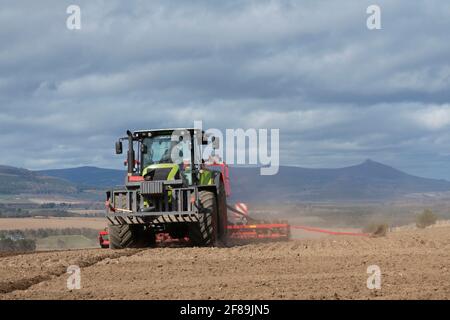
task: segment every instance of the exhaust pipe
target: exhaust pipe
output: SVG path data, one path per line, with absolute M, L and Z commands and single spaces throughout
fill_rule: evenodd
M 133 137 L 132 132 L 128 130 L 127 132 L 128 140 L 128 144 L 129 146 L 127 156 L 128 176 L 132 176 L 134 172 L 135 160 L 135 156 L 133 142 Z

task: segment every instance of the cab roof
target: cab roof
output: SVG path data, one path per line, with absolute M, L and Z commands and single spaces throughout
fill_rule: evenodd
M 154 136 L 165 135 L 172 134 L 173 131 L 181 131 L 186 130 L 190 132 L 191 134 L 195 132 L 197 133 L 200 132 L 200 129 L 190 128 L 168 128 L 164 129 L 155 129 L 141 130 L 137 130 L 133 132 L 133 136 L 137 137 L 141 137 L 145 136 L 149 133 L 150 133 Z

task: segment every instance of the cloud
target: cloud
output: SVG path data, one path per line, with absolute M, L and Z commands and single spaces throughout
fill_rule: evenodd
M 72 1 L 47 1 L 29 3 L 11 2 L 0 11 L 0 39 L 4 45 L 0 51 L 0 162 L 34 169 L 83 165 L 119 167 L 122 161 L 113 155 L 113 141 L 128 129 L 192 126 L 194 120 L 203 120 L 206 127 L 224 128 L 255 127 L 281 128 L 281 163 L 290 165 L 337 167 L 373 158 L 420 175 L 450 178 L 449 131 L 450 71 L 448 39 L 450 4 L 439 1 L 379 1 L 382 14 L 382 31 L 369 31 L 366 27 L 366 9 L 371 1 L 239 1 L 142 1 L 78 1 L 82 14 L 82 30 L 72 32 L 66 28 L 66 8 Z
M 418 124 L 430 130 L 439 130 L 444 129 L 450 127 L 450 105 L 446 104 L 441 106 L 431 106 L 424 109 L 418 110 L 412 114 L 413 120 Z

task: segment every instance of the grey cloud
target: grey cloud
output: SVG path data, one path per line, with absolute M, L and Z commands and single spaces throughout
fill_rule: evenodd
M 8 2 L 0 13 L 0 127 L 1 163 L 37 168 L 65 167 L 77 165 L 119 166 L 121 162 L 112 152 L 113 140 L 127 129 L 192 125 L 194 120 L 203 120 L 206 127 L 228 128 L 268 127 L 281 129 L 282 164 L 331 167 L 352 164 L 370 157 L 422 175 L 450 178 L 449 161 L 450 42 L 448 37 L 450 4 L 442 1 L 378 1 L 382 11 L 382 31 L 369 31 L 365 26 L 369 1 L 189 1 L 77 1 L 82 11 L 82 30 L 70 31 L 65 28 L 66 7 L 74 1 L 51 1 L 28 2 Z

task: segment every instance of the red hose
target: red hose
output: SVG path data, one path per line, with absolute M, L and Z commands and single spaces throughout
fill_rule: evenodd
M 328 230 L 315 228 L 304 226 L 300 226 L 296 225 L 298 226 L 291 226 L 291 228 L 296 229 L 300 229 L 308 231 L 315 232 L 324 233 L 334 235 L 340 235 L 359 236 L 370 236 L 370 234 L 363 233 L 343 232 L 332 231 Z

